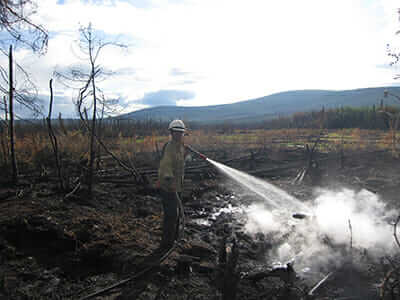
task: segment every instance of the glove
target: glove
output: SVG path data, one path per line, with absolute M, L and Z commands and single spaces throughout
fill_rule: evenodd
M 174 182 L 170 184 L 169 191 L 172 192 L 176 192 L 176 186 L 175 182 Z

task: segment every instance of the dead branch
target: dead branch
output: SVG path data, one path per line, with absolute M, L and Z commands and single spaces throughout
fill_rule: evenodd
M 26 6 L 29 5 L 33 6 L 33 1 L 1 1 L 1 22 L 2 28 L 6 30 L 9 34 L 16 42 L 20 42 L 30 47 L 35 52 L 43 53 L 47 50 L 48 38 L 48 33 L 46 29 L 40 25 L 34 23 L 30 20 L 29 16 L 35 12 L 35 10 L 27 15 L 26 12 L 27 11 Z M 20 30 L 20 25 L 28 28 L 29 36 Z
M 352 252 L 353 244 L 353 237 L 352 228 L 351 221 L 349 218 L 348 222 L 350 235 L 350 253 Z
M 315 291 L 334 273 L 332 272 L 327 275 L 321 280 L 308 292 L 308 296 L 313 296 Z
M 94 136 L 99 144 L 102 146 L 106 153 L 112 157 L 118 164 L 120 167 L 127 171 L 133 176 L 135 177 L 137 181 L 143 181 L 143 179 L 141 175 L 133 165 L 132 164 L 132 168 L 131 168 L 126 165 L 111 152 L 108 148 L 97 135 L 97 134 L 94 133 Z M 83 125 L 88 131 L 89 129 L 89 125 L 85 119 L 81 115 L 81 119 L 83 123 Z
M 395 241 L 398 247 L 400 248 L 400 244 L 399 240 L 397 236 L 397 226 L 400 221 L 400 217 L 399 215 L 393 226 L 393 233 Z
M 110 155 L 118 164 L 120 167 L 127 171 L 132 175 L 135 176 L 136 180 L 140 182 L 141 181 L 143 181 L 143 179 L 141 175 L 133 165 L 132 166 L 131 168 L 127 166 L 111 152 L 103 142 L 95 135 L 95 137 L 98 143 L 102 146 L 106 153 Z
M 81 186 L 81 182 L 78 182 L 78 183 L 73 190 L 69 193 L 65 195 L 63 199 L 66 200 L 69 198 L 79 190 Z
M 399 275 L 398 272 L 400 268 L 398 267 L 397 267 L 388 271 L 385 275 L 384 279 L 381 284 L 380 287 L 380 299 L 385 299 L 386 293 L 389 283 L 393 283 L 391 285 L 392 299 L 395 299 L 395 297 L 393 297 L 394 288 L 399 286 L 399 280 L 395 280 L 394 282 L 391 282 L 392 279 L 395 274 Z

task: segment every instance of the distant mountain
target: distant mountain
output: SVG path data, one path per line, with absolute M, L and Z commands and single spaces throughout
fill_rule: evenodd
M 247 123 L 260 121 L 273 118 L 279 116 L 289 115 L 298 112 L 315 111 L 319 110 L 323 107 L 328 108 L 333 108 L 345 106 L 359 107 L 362 106 L 371 106 L 374 104 L 379 104 L 384 95 L 384 90 L 388 90 L 389 92 L 400 96 L 400 87 L 380 87 L 376 88 L 368 88 L 352 90 L 335 91 L 323 90 L 302 90 L 282 92 L 260 98 L 228 104 L 208 106 L 187 107 L 177 106 L 161 106 L 143 109 L 119 116 L 118 118 L 124 119 L 147 120 L 151 119 L 156 120 L 168 121 L 177 118 L 193 122 L 203 123 L 240 122 Z M 389 95 L 389 97 L 384 99 L 384 103 L 391 104 L 400 104 L 400 101 Z

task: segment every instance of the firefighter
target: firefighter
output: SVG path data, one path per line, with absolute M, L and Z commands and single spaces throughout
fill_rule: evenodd
M 160 248 L 162 250 L 167 250 L 171 248 L 178 237 L 178 218 L 179 211 L 182 207 L 180 196 L 182 192 L 184 175 L 185 155 L 184 136 L 186 129 L 185 124 L 180 120 L 173 120 L 168 127 L 171 137 L 170 141 L 165 144 L 163 148 L 158 174 L 158 183 L 162 200 L 164 213 L 163 224 L 163 233 Z

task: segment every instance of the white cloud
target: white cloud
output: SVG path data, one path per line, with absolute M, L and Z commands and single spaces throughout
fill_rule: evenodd
M 60 65 L 65 66 L 78 61 L 71 51 L 71 42 L 76 39 L 79 26 L 92 22 L 94 27 L 103 31 L 111 38 L 122 35 L 123 40 L 131 39 L 133 45 L 128 52 L 123 54 L 114 49 L 105 50 L 102 61 L 107 67 L 133 69 L 134 73 L 116 77 L 104 83 L 105 88 L 111 93 L 133 100 L 142 98 L 145 94 L 163 90 L 190 90 L 197 96 L 193 99 L 183 100 L 177 104 L 192 105 L 202 105 L 226 103 L 258 97 L 284 90 L 301 89 L 348 89 L 382 85 L 392 82 L 393 70 L 377 67 L 389 62 L 386 53 L 386 43 L 395 45 L 400 36 L 394 35 L 400 24 L 397 19 L 397 1 L 392 0 L 366 1 L 358 0 L 316 1 L 274 1 L 240 0 L 130 1 L 109 1 L 102 5 L 74 0 L 65 0 L 64 5 L 57 5 L 55 0 L 42 0 L 40 4 L 39 13 L 35 18 L 57 35 L 49 41 L 49 53 L 39 59 L 26 56 L 23 60 L 35 70 L 40 84 L 45 91 L 53 66 Z M 170 70 L 182 70 L 187 73 L 178 79 Z

